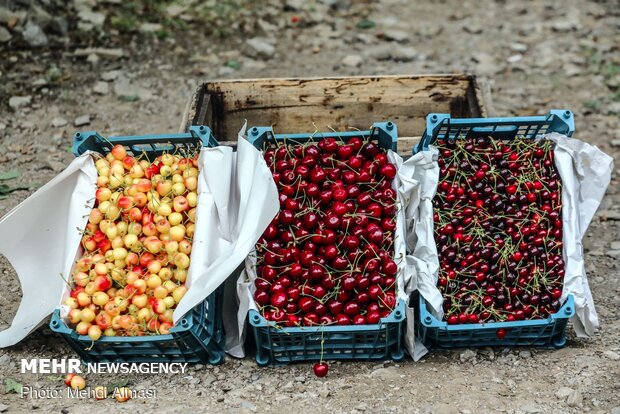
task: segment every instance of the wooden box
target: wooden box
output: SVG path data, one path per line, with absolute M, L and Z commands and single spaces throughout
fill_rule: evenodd
M 192 125 L 209 125 L 220 144 L 232 144 L 237 138 L 237 133 L 247 119 L 248 126 L 273 126 L 276 133 L 295 133 L 332 130 L 367 129 L 374 122 L 391 120 L 397 124 L 399 137 L 398 153 L 410 156 L 412 147 L 419 139 L 425 129 L 425 118 L 428 113 L 450 113 L 454 117 L 489 117 L 490 95 L 487 88 L 481 88 L 474 76 L 461 74 L 440 75 L 417 75 L 266 79 L 255 79 L 212 81 L 206 82 L 199 87 L 189 102 L 180 128 L 185 131 Z

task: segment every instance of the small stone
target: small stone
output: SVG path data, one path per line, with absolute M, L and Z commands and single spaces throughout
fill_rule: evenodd
M 9 406 L 4 404 L 0 403 L 0 412 L 6 412 L 8 410 Z
M 515 63 L 521 61 L 523 57 L 524 56 L 520 54 L 516 54 L 507 58 L 507 62 L 510 63 Z
M 32 98 L 31 96 L 14 96 L 9 99 L 9 105 L 12 109 L 16 110 L 22 107 L 30 105 Z
M 73 55 L 77 57 L 87 57 L 93 53 L 105 58 L 118 59 L 124 56 L 124 50 L 119 48 L 81 48 L 74 51 Z
M 109 92 L 109 85 L 107 82 L 103 81 L 97 81 L 94 87 L 93 88 L 93 92 L 100 95 L 107 95 Z
M 5 43 L 11 40 L 12 36 L 10 32 L 5 28 L 2 26 L 0 26 L 0 43 Z
M 97 27 L 101 27 L 104 23 L 107 17 L 105 14 L 87 9 L 82 9 L 78 14 L 78 18 L 82 21 L 93 25 Z
M 252 57 L 257 57 L 265 59 L 271 58 L 275 53 L 275 47 L 267 41 L 267 39 L 260 37 L 254 37 L 256 38 L 249 39 L 245 42 L 248 46 L 248 54 Z
M 305 376 L 298 376 L 293 379 L 296 381 L 302 383 L 304 383 L 306 380 Z
M 618 406 L 613 408 L 612 407 L 610 414 L 620 414 L 620 406 Z
M 382 45 L 378 45 L 376 46 L 371 46 L 365 49 L 365 54 L 370 57 L 374 59 L 382 61 L 383 60 L 389 60 L 392 56 L 390 48 L 385 47 Z
M 162 30 L 163 28 L 162 24 L 156 23 L 144 23 L 140 26 L 139 31 L 143 33 L 153 33 Z
M 401 43 L 403 43 L 408 42 L 411 36 L 410 34 L 404 31 L 398 30 L 388 30 L 384 31 L 383 35 L 386 40 L 395 41 Z
M 218 402 L 223 402 L 225 399 L 225 397 L 223 396 L 218 396 L 216 400 Z
M 620 211 L 610 210 L 599 210 L 596 215 L 607 220 L 620 220 Z
M 355 408 L 356 410 L 361 411 L 366 411 L 368 409 L 368 405 L 367 404 L 362 402 L 363 403 L 358 404 Z
M 286 8 L 292 11 L 297 11 L 302 9 L 306 1 L 302 0 L 286 0 L 285 3 Z
M 610 248 L 613 250 L 620 250 L 620 241 L 614 241 L 610 244 Z
M 103 72 L 101 75 L 101 79 L 108 82 L 111 81 L 116 80 L 122 72 L 119 70 L 113 70 L 111 71 Z
M 9 355 L 7 354 L 5 354 L 0 357 L 0 366 L 10 365 L 11 359 Z
M 562 387 L 556 391 L 555 395 L 558 399 L 563 400 L 564 400 L 574 391 L 572 388 L 566 387 Z
M 74 126 L 79 127 L 84 126 L 90 124 L 91 121 L 89 115 L 84 115 L 79 117 L 74 120 Z
M 538 413 L 543 412 L 543 409 L 539 406 L 533 403 L 528 403 L 528 404 L 521 406 L 520 409 L 522 411 L 529 414 L 534 414 Z
M 327 398 L 330 394 L 330 390 L 326 388 L 320 388 L 317 392 L 321 398 Z
M 7 125 L 3 123 L 0 123 L 0 131 L 4 131 L 7 127 Z
M 461 409 L 460 412 L 460 414 L 472 414 L 471 410 L 465 409 Z
M 520 53 L 525 52 L 528 50 L 528 46 L 522 43 L 520 43 L 516 42 L 518 43 L 513 43 L 510 45 L 510 49 L 515 52 L 519 52 Z
M 87 62 L 94 66 L 98 64 L 100 60 L 99 55 L 95 53 L 92 53 L 87 56 Z
M 395 48 L 392 52 L 392 59 L 396 61 L 403 62 L 408 62 L 412 61 L 418 57 L 418 51 L 412 47 L 408 46 L 400 46 Z
M 361 56 L 357 55 L 348 55 L 343 58 L 342 63 L 344 66 L 351 67 L 358 67 L 362 65 L 363 59 Z
M 29 46 L 34 47 L 40 47 L 48 45 L 48 40 L 45 34 L 41 28 L 37 25 L 33 23 L 29 22 L 22 33 L 23 38 Z
M 583 397 L 580 391 L 578 390 L 574 390 L 568 397 L 566 401 L 569 406 L 574 407 L 581 405 L 583 401 Z
M 460 353 L 459 357 L 461 362 L 465 362 L 474 359 L 477 355 L 477 353 L 473 350 L 468 349 Z
M 620 355 L 613 351 L 609 350 L 603 352 L 603 355 L 609 359 L 615 361 L 620 360 Z
M 52 119 L 52 126 L 57 128 L 66 126 L 68 123 L 68 121 L 61 117 L 56 117 Z
M 615 257 L 620 255 L 620 250 L 610 250 L 606 252 L 606 255 L 611 257 Z
M 184 12 L 185 12 L 186 8 L 180 5 L 176 4 L 172 4 L 165 8 L 167 14 L 171 17 L 176 17 L 180 15 Z
M 531 352 L 527 350 L 524 350 L 519 352 L 519 357 L 524 358 L 530 358 L 531 356 Z
M 250 412 L 255 412 L 257 411 L 257 407 L 252 403 L 246 400 L 241 399 L 241 408 L 248 410 L 252 411 Z

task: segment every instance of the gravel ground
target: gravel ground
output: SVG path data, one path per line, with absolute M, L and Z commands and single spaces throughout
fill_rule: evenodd
M 72 19 L 67 33 L 49 34 L 42 49 L 32 49 L 41 39 L 36 28 L 12 26 L 0 5 L 0 132 L 0 171 L 20 170 L 19 186 L 41 186 L 70 163 L 71 136 L 76 129 L 94 129 L 108 135 L 176 131 L 188 98 L 198 83 L 210 78 L 471 72 L 490 80 L 497 115 L 540 115 L 552 108 L 570 108 L 576 113 L 577 138 L 595 144 L 615 158 L 620 151 L 620 9 L 618 1 L 428 1 L 386 0 L 374 2 L 337 0 L 269 2 L 245 10 L 241 22 L 231 26 L 227 37 L 218 37 L 203 30 L 160 33 L 161 29 L 140 26 L 138 33 L 119 41 L 107 40 L 98 53 L 75 52 L 98 42 L 91 37 L 87 45 L 77 42 Z M 398 363 L 332 363 L 326 380 L 313 377 L 309 363 L 281 368 L 258 368 L 253 360 L 228 359 L 223 366 L 192 366 L 185 375 L 130 375 L 124 378 L 103 375 L 87 377 L 89 385 L 111 385 L 125 379 L 134 389 L 156 389 L 156 397 L 119 404 L 111 400 L 31 399 L 0 390 L 0 412 L 179 412 L 355 412 L 520 413 L 563 412 L 620 413 L 620 271 L 620 189 L 617 169 L 602 205 L 585 238 L 586 266 L 602 327 L 591 340 L 576 339 L 570 327 L 568 347 L 557 351 L 529 349 L 490 349 L 432 353 L 417 363 L 408 360 Z M 58 377 L 19 373 L 20 359 L 72 357 L 72 351 L 44 325 L 20 344 L 0 351 L 0 378 L 16 380 L 26 386 L 65 390 Z M 19 305 L 20 285 L 10 265 L 0 257 L 0 330 L 7 327 Z M 77 1 L 81 30 L 96 30 L 102 14 L 106 18 L 105 1 Z M 0 216 L 21 202 L 32 192 L 19 190 L 0 202 Z M 291 16 L 300 16 L 300 23 L 291 23 Z M 166 8 L 171 17 L 179 10 Z M 13 39 L 4 44 L 7 32 Z

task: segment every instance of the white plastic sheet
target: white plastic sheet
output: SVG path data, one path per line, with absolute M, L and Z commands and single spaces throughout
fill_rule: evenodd
M 397 283 L 398 287 L 397 291 L 398 299 L 408 302 L 407 286 L 413 282 L 415 269 L 406 259 L 406 208 L 415 196 L 419 183 L 408 175 L 411 171 L 403 168 L 403 160 L 399 155 L 390 150 L 388 154 L 389 161 L 396 165 L 398 172 L 391 187 L 397 192 L 397 201 L 399 208 L 397 215 L 394 244 L 395 254 L 394 258 L 398 266 Z M 247 314 L 250 309 L 258 310 L 253 298 L 255 290 L 254 282 L 257 276 L 256 269 L 256 252 L 254 251 L 246 258 L 245 267 L 239 276 L 237 284 L 237 293 L 239 301 L 239 306 L 237 316 L 239 338 L 234 347 L 226 350 L 232 355 L 238 357 L 245 357 L 245 352 L 243 346 L 246 334 L 245 330 Z M 407 326 L 407 334 L 413 339 L 413 325 Z
M 599 325 L 597 316 L 585 271 L 583 249 L 581 241 L 586 230 L 600 203 L 608 185 L 613 167 L 613 159 L 594 146 L 553 132 L 540 138 L 553 140 L 556 144 L 555 153 L 555 163 L 562 180 L 563 242 L 563 255 L 566 266 L 562 301 L 570 294 L 574 295 L 576 312 L 572 320 L 574 329 L 579 337 L 587 337 L 593 334 Z M 433 215 L 432 200 L 438 183 L 439 169 L 437 162 L 437 149 L 431 146 L 430 151 L 418 153 L 406 162 L 405 166 L 413 170 L 410 174 L 420 182 L 420 195 L 417 207 L 414 202 L 409 206 L 408 219 L 413 218 L 414 226 L 409 228 L 408 250 L 412 253 L 409 259 L 414 263 L 416 270 L 416 287 L 430 305 L 437 317 L 443 317 L 442 298 L 436 286 L 438 278 L 439 266 L 438 256 L 433 234 Z M 424 347 L 420 344 L 408 348 L 416 360 L 426 353 Z
M 22 340 L 61 304 L 59 300 L 67 288 L 65 281 L 71 273 L 81 236 L 77 228 L 83 229 L 93 203 L 97 174 L 90 154 L 85 154 L 72 162 L 68 168 L 8 214 L 0 222 L 0 253 L 4 254 L 16 269 L 22 286 L 23 298 L 10 328 L 0 333 L 0 347 L 10 346 Z M 245 140 L 239 140 L 237 153 L 229 147 L 204 148 L 199 157 L 200 169 L 196 226 L 188 275 L 188 291 L 173 313 L 175 322 L 214 291 L 245 259 L 268 224 L 278 211 L 277 191 L 269 170 L 259 152 Z
M 10 327 L 0 333 L 0 348 L 16 344 L 34 330 L 58 306 L 62 294 L 66 287 L 65 280 L 69 279 L 81 237 L 78 228 L 83 229 L 94 202 L 94 190 L 97 178 L 97 173 L 91 157 L 86 154 L 76 159 L 61 173 L 6 215 L 0 221 L 0 253 L 5 255 L 17 272 L 21 285 L 23 296 L 19 307 Z

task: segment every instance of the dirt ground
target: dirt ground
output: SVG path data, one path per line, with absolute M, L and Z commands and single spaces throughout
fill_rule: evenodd
M 21 177 L 6 184 L 32 187 L 33 191 L 17 191 L 0 201 L 1 216 L 62 170 L 71 161 L 71 135 L 77 130 L 96 130 L 108 136 L 177 131 L 187 101 L 196 86 L 207 79 L 375 74 L 470 72 L 490 80 L 496 115 L 540 115 L 552 108 L 569 108 L 576 114 L 576 138 L 595 144 L 615 158 L 620 152 L 620 3 L 616 1 L 475 1 L 385 0 L 373 2 L 333 0 L 257 2 L 243 11 L 225 38 L 201 29 L 160 30 L 151 36 L 143 27 L 131 36 L 77 38 L 71 22 L 68 34 L 58 40 L 50 35 L 47 45 L 37 49 L 19 41 L 19 31 L 12 31 L 15 43 L 0 44 L 0 172 L 19 170 Z M 616 169 L 607 195 L 584 240 L 586 266 L 602 328 L 590 339 L 577 339 L 570 326 L 568 346 L 556 351 L 529 349 L 489 349 L 431 353 L 416 363 L 409 359 L 399 363 L 332 363 L 327 379 L 314 378 L 310 364 L 276 368 L 258 368 L 252 359 L 238 360 L 230 358 L 221 366 L 194 366 L 185 375 L 130 375 L 122 379 L 104 375 L 87 377 L 89 385 L 110 385 L 126 379 L 133 389 L 156 389 L 156 398 L 132 400 L 122 405 L 112 400 L 30 399 L 0 389 L 0 412 L 249 412 L 274 412 L 513 413 L 620 413 L 620 186 Z M 75 355 L 61 339 L 44 325 L 20 344 L 0 351 L 0 379 L 11 378 L 26 386 L 65 390 L 57 376 L 18 373 L 21 358 L 61 358 Z M 20 286 L 11 266 L 0 259 L 0 330 L 8 326 L 19 304 Z M 76 1 L 106 16 L 116 2 Z M 105 47 L 98 54 L 75 52 L 89 46 Z M 31 96 L 30 100 L 9 99 L 18 96 Z M 81 14 L 80 20 L 87 21 L 93 15 Z M 121 47 L 123 56 L 109 50 Z M 6 23 L 0 12 L 0 30 Z M 302 20 L 292 24 L 293 15 Z

